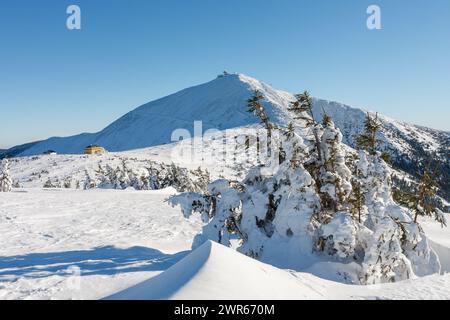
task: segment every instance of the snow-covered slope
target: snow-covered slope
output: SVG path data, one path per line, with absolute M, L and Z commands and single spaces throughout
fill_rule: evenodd
M 0 300 L 7 299 L 98 299 L 138 283 L 167 269 L 186 255 L 186 250 L 190 250 L 192 238 L 198 233 L 202 224 L 199 219 L 188 221 L 180 215 L 179 210 L 168 205 L 164 200 L 176 191 L 169 188 L 155 191 L 105 190 L 26 189 L 0 194 L 0 279 Z
M 252 115 L 246 112 L 246 101 L 254 90 L 259 90 L 266 98 L 266 104 L 271 120 L 280 125 L 285 125 L 293 119 L 287 110 L 290 102 L 294 99 L 293 94 L 275 89 L 260 81 L 242 74 L 233 74 L 219 77 L 213 81 L 186 89 L 176 93 L 141 106 L 125 115 L 98 133 L 85 133 L 70 137 L 56 137 L 30 145 L 21 155 L 35 155 L 51 149 L 61 153 L 81 154 L 86 145 L 96 143 L 105 147 L 110 151 L 122 151 L 158 145 L 171 142 L 171 134 L 175 129 L 182 128 L 193 131 L 194 121 L 203 121 L 203 131 L 212 128 L 222 130 L 257 123 L 257 119 Z M 400 153 L 414 153 L 415 143 L 419 144 L 425 151 L 435 151 L 443 148 L 450 139 L 450 133 L 431 129 L 399 121 L 380 115 L 380 119 L 385 129 L 382 135 L 383 141 L 387 147 Z M 336 102 L 319 99 L 315 99 L 314 113 L 320 119 L 323 111 L 329 114 L 343 133 L 345 142 L 350 145 L 354 145 L 354 135 L 361 132 L 366 111 Z
M 270 116 L 278 123 L 286 123 L 286 109 L 292 96 L 287 93 L 275 90 L 259 81 L 243 75 L 227 75 L 204 84 L 183 90 L 174 94 L 144 105 L 128 113 L 101 131 L 93 134 L 85 133 L 76 136 L 63 138 L 56 137 L 40 142 L 27 150 L 21 155 L 31 155 L 40 154 L 50 149 L 62 153 L 78 154 L 83 152 L 84 148 L 90 144 L 98 144 L 110 151 L 121 151 L 159 145 L 170 142 L 172 133 L 176 129 L 183 128 L 189 130 L 193 134 L 194 121 L 202 121 L 204 131 L 211 128 L 220 129 L 232 128 L 257 123 L 256 118 L 246 111 L 246 101 L 255 89 L 261 90 L 267 96 Z
M 173 299 L 219 299 L 223 298 L 278 299 L 450 299 L 450 274 L 437 275 L 389 284 L 367 286 L 349 285 L 326 280 L 312 274 L 307 270 L 300 272 L 279 269 L 247 257 L 231 249 L 214 244 L 209 244 L 188 256 L 193 237 L 202 229 L 201 219 L 185 219 L 177 208 L 172 208 L 164 200 L 176 191 L 169 189 L 155 191 L 113 190 L 15 189 L 12 193 L 0 194 L 0 286 L 0 299 L 97 299 L 105 297 L 116 298 L 134 297 L 140 299 L 169 297 Z M 426 226 L 429 237 L 442 247 L 448 258 L 449 246 L 449 228 L 441 229 L 430 223 Z M 184 272 L 177 272 L 181 267 Z
M 391 157 L 394 168 L 404 171 L 414 178 L 420 176 L 430 160 L 433 160 L 432 168 L 438 167 L 437 182 L 441 190 L 440 195 L 445 199 L 450 199 L 450 132 L 436 130 L 392 119 L 386 116 L 379 114 L 379 120 L 382 126 L 378 139 L 380 142 L 380 148 L 388 152 Z M 338 128 L 340 129 L 343 135 L 343 142 L 352 147 L 356 147 L 355 136 L 363 131 L 364 119 L 367 111 L 362 109 L 351 107 L 340 103 L 317 99 L 315 99 L 314 112 L 317 119 L 321 119 L 323 111 L 330 115 Z

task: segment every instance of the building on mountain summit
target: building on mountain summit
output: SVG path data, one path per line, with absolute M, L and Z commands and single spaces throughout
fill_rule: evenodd
M 84 150 L 84 154 L 105 154 L 107 152 L 103 147 L 96 145 L 88 145 Z

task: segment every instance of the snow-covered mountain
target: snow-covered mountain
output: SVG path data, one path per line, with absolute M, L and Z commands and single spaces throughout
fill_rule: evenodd
M 181 128 L 188 129 L 193 135 L 194 121 L 202 121 L 203 131 L 213 128 L 220 130 L 239 127 L 257 123 L 257 118 L 247 112 L 246 101 L 254 90 L 260 90 L 266 99 L 265 103 L 271 120 L 283 127 L 293 120 L 287 109 L 290 103 L 294 98 L 293 94 L 275 89 L 260 81 L 242 74 L 226 74 L 218 77 L 210 82 L 189 88 L 143 105 L 125 115 L 98 133 L 86 133 L 69 137 L 55 137 L 33 144 L 18 155 L 24 156 L 40 154 L 51 149 L 59 153 L 80 154 L 88 144 L 98 144 L 110 151 L 123 151 L 170 143 L 173 130 Z M 438 178 L 443 197 L 450 199 L 450 133 L 432 129 L 395 120 L 379 114 L 383 127 L 380 137 L 382 147 L 391 153 L 394 167 L 405 171 L 412 176 L 418 176 L 431 157 L 439 162 L 440 173 Z M 354 148 L 354 136 L 362 130 L 366 110 L 348 106 L 337 102 L 315 99 L 314 112 L 319 119 L 324 111 L 329 114 L 344 135 L 344 142 Z
M 141 106 L 125 115 L 98 133 L 85 133 L 75 136 L 62 138 L 54 137 L 39 143 L 24 151 L 21 155 L 33 155 L 40 154 L 50 149 L 59 153 L 80 154 L 88 144 L 98 144 L 110 151 L 122 151 L 158 145 L 171 142 L 171 136 L 173 131 L 180 128 L 189 129 L 193 134 L 194 121 L 202 121 L 204 130 L 215 128 L 220 130 L 242 126 L 258 122 L 254 116 L 246 112 L 246 101 L 254 89 L 259 89 L 267 96 L 271 119 L 278 123 L 285 123 L 286 109 L 292 96 L 288 93 L 278 91 L 252 78 L 242 75 L 231 75 L 218 78 L 210 82 L 183 90 L 174 94 Z

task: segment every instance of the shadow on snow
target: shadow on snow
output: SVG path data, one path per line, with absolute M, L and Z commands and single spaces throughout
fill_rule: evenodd
M 111 246 L 105 246 L 87 250 L 45 253 L 33 253 L 22 255 L 4 257 L 0 257 L 0 281 L 23 276 L 31 278 L 40 278 L 47 277 L 51 275 L 60 275 L 65 276 L 73 274 L 73 266 L 79 267 L 82 276 L 95 275 L 110 275 L 122 273 L 149 271 L 164 271 L 190 253 L 190 251 L 186 251 L 173 254 L 167 254 L 155 249 L 143 247 L 132 247 L 124 249 Z

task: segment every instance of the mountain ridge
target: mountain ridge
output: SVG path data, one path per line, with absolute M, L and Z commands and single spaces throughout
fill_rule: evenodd
M 123 151 L 153 146 L 170 142 L 170 136 L 172 131 L 177 128 L 192 129 L 193 121 L 202 120 L 204 130 L 214 128 L 220 130 L 252 124 L 256 124 L 257 120 L 250 114 L 246 113 L 246 102 L 252 91 L 256 89 L 262 92 L 267 101 L 269 115 L 276 124 L 286 125 L 292 120 L 287 111 L 290 101 L 294 100 L 294 95 L 288 92 L 275 89 L 261 81 L 242 74 L 231 74 L 221 76 L 211 81 L 181 90 L 175 93 L 142 105 L 127 113 L 97 133 L 82 133 L 77 135 L 65 137 L 54 137 L 38 142 L 25 150 L 19 155 L 33 155 L 42 153 L 49 149 L 62 153 L 78 154 L 82 152 L 85 146 L 94 143 L 101 144 L 111 151 Z M 339 127 L 345 127 L 345 121 L 336 121 L 337 112 L 345 111 L 354 115 L 358 113 L 358 123 L 362 124 L 361 115 L 368 111 L 334 101 L 315 98 L 314 114 L 320 118 L 323 109 L 331 115 Z M 409 124 L 392 119 L 386 116 L 381 116 L 385 121 L 417 128 L 450 137 L 450 133 L 422 126 Z M 150 132 L 154 137 L 148 139 L 148 130 L 163 124 L 168 130 L 154 130 Z M 344 134 L 344 140 L 349 144 L 353 143 L 351 137 Z
M 254 90 L 259 90 L 265 98 L 264 104 L 271 120 L 278 125 L 286 126 L 291 122 L 296 122 L 288 110 L 290 102 L 296 99 L 292 93 L 275 89 L 263 82 L 243 74 L 224 74 L 211 81 L 188 88 L 142 105 L 127 113 L 97 133 L 85 133 L 68 137 L 55 137 L 32 144 L 28 147 L 20 149 L 13 155 L 24 156 L 36 155 L 51 150 L 66 154 L 81 154 L 87 145 L 98 144 L 110 151 L 124 151 L 166 144 L 172 142 L 171 135 L 175 129 L 186 129 L 193 136 L 194 121 L 202 121 L 203 131 L 210 129 L 223 130 L 257 124 L 258 119 L 246 111 L 246 102 Z M 392 157 L 393 166 L 407 173 L 416 179 L 420 176 L 430 159 L 434 159 L 441 172 L 438 177 L 438 183 L 443 191 L 442 197 L 450 200 L 450 133 L 401 121 L 379 114 L 382 129 L 379 135 L 380 149 L 388 152 Z M 364 119 L 369 111 L 333 101 L 314 98 L 314 114 L 319 121 L 323 112 L 329 114 L 342 133 L 344 143 L 351 147 L 356 148 L 355 136 L 363 131 Z

